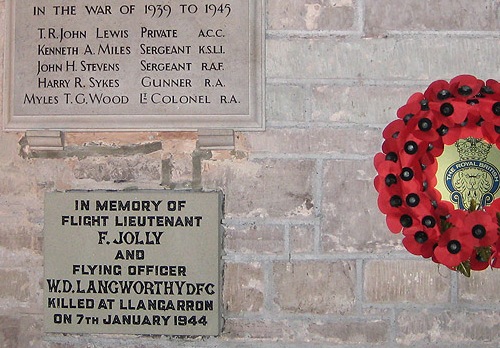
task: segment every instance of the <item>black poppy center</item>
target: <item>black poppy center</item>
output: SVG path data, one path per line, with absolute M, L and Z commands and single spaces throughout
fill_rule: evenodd
M 440 110 L 441 114 L 447 117 L 451 116 L 454 112 L 454 108 L 452 104 L 448 103 L 443 103 L 440 108 Z
M 430 119 L 426 118 L 422 118 L 418 123 L 418 126 L 421 131 L 428 131 L 432 129 L 432 122 Z
M 408 214 L 407 216 L 406 214 L 401 216 L 400 221 L 401 225 L 406 228 L 411 227 L 413 223 L 412 219 Z
M 432 216 L 425 216 L 422 221 L 423 225 L 429 228 L 433 228 L 436 224 L 436 221 L 434 217 Z
M 458 93 L 463 96 L 467 96 L 471 95 L 473 91 L 471 87 L 466 85 L 463 85 L 458 89 Z
M 417 194 L 413 193 L 411 194 L 409 194 L 406 198 L 406 202 L 408 206 L 413 207 L 417 207 L 420 202 L 420 198 Z
M 416 242 L 420 244 L 424 244 L 428 239 L 428 235 L 423 231 L 419 231 L 415 233 L 414 238 Z
M 396 162 L 398 161 L 398 157 L 396 153 L 395 152 L 391 152 L 387 154 L 385 159 L 389 161 Z
M 491 87 L 487 86 L 483 86 L 481 89 L 481 93 L 488 94 L 494 94 L 494 90 Z
M 425 100 L 425 99 L 420 102 L 421 108 L 422 111 L 426 111 L 430 110 L 429 104 L 428 100 Z
M 500 116 L 500 102 L 495 102 L 497 103 L 493 104 L 492 109 L 493 113 L 497 116 Z
M 444 89 L 439 92 L 438 91 L 437 98 L 440 100 L 444 100 L 450 98 L 452 96 L 450 91 Z
M 394 174 L 390 174 L 386 176 L 385 180 L 385 184 L 389 187 L 392 185 L 397 183 L 397 178 Z
M 409 141 L 405 143 L 404 148 L 405 152 L 410 155 L 416 154 L 418 151 L 418 146 L 416 142 L 412 141 Z
M 415 115 L 410 113 L 406 115 L 405 116 L 403 119 L 404 123 L 407 124 L 411 119 L 411 118 Z
M 402 171 L 400 176 L 403 181 L 408 181 L 412 180 L 414 176 L 414 172 L 411 168 L 405 167 Z
M 441 136 L 443 136 L 447 134 L 449 130 L 449 128 L 447 126 L 443 125 L 441 127 L 437 129 L 438 134 Z
M 482 225 L 475 225 L 472 229 L 472 233 L 475 238 L 480 239 L 484 238 L 486 235 L 486 230 L 484 226 Z
M 461 245 L 459 241 L 455 240 L 450 240 L 452 241 L 448 242 L 447 247 L 448 252 L 455 255 L 456 254 L 458 254 L 461 250 Z
M 390 200 L 390 204 L 392 207 L 396 207 L 396 208 L 401 206 L 403 202 L 401 197 L 396 195 L 393 195 Z

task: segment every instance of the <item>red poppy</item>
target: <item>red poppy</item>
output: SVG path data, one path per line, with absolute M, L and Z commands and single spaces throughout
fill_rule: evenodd
M 463 100 L 467 100 L 473 98 L 480 93 L 481 89 L 484 85 L 484 82 L 471 75 L 461 75 L 454 78 L 450 81 L 450 91 L 454 96 L 455 98 Z
M 497 219 L 497 215 L 500 211 L 500 197 L 499 199 L 495 199 L 491 204 L 485 207 L 484 208 L 485 211 L 490 214 L 490 215 L 493 219 Z M 500 227 L 500 221 L 497 220 L 497 221 Z
M 400 150 L 398 154 L 402 167 L 414 166 L 418 165 L 421 158 L 426 152 L 429 146 L 429 142 L 421 140 L 415 136 L 410 132 L 406 137 L 401 137 L 397 139 L 397 143 Z
M 463 210 L 453 210 L 450 214 L 449 218 L 447 219 L 447 223 L 448 222 L 455 227 L 463 228 L 465 217 L 467 216 L 467 212 Z
M 433 112 L 437 115 L 439 115 L 439 121 L 444 125 L 448 127 L 454 127 L 455 125 L 459 125 L 463 123 L 467 117 L 471 105 L 469 105 L 460 101 L 451 100 L 447 100 L 443 102 L 436 102 L 430 103 L 430 107 Z
M 422 168 L 419 166 L 415 167 L 409 166 L 407 167 L 403 167 L 399 173 L 401 191 L 405 193 L 418 192 L 425 191 L 425 185 L 424 187 L 425 177 Z
M 441 135 L 437 140 L 433 141 L 428 144 L 427 150 L 422 156 L 420 160 L 421 160 L 421 164 L 425 165 L 426 167 L 432 164 L 436 164 L 436 158 L 440 156 L 443 153 L 444 149 L 444 145 L 443 140 Z
M 438 80 L 431 83 L 427 89 L 424 94 L 425 99 L 429 100 L 431 102 L 437 102 L 445 100 L 453 97 L 450 91 L 450 85 L 447 81 L 443 80 Z
M 404 203 L 403 196 L 399 188 L 392 188 L 394 189 L 382 190 L 380 193 L 378 199 L 378 206 L 381 212 L 385 214 L 399 214 L 400 210 Z
M 455 210 L 454 206 L 451 202 L 439 200 L 437 203 L 437 206 L 435 210 L 435 214 L 441 218 L 443 220 L 448 219 Z
M 374 163 L 379 175 L 375 178 L 374 183 L 377 192 L 381 192 L 381 190 L 386 190 L 396 185 L 400 182 L 398 175 L 401 171 L 400 164 L 390 159 L 386 159 L 387 155 L 380 153 L 375 157 Z
M 435 259 L 440 263 L 450 268 L 454 269 L 463 262 L 469 259 L 473 249 L 472 245 L 468 243 L 469 237 L 464 231 L 456 227 L 451 227 L 442 234 L 437 246 L 434 251 Z
M 432 210 L 432 206 L 431 202 L 426 194 L 422 192 L 411 192 L 403 195 L 403 203 L 409 210 L 413 216 L 424 216 L 429 214 Z
M 397 119 L 388 124 L 385 129 L 384 129 L 382 134 L 385 140 L 386 139 L 394 139 L 398 138 L 399 134 L 404 131 L 406 126 L 404 121 L 400 119 Z
M 403 207 L 398 210 L 396 214 L 386 214 L 386 222 L 389 229 L 392 233 L 401 233 L 404 228 L 408 228 L 412 226 L 418 222 L 411 214 L 411 213 L 407 208 Z
M 481 128 L 482 132 L 484 136 L 485 140 L 492 144 L 497 144 L 497 148 L 498 146 L 497 142 L 500 140 L 500 126 L 496 126 L 492 123 L 486 121 L 482 123 Z
M 495 243 L 498 238 L 498 226 L 496 222 L 491 215 L 484 211 L 477 210 L 470 213 L 466 216 L 463 222 L 463 230 L 467 232 L 470 239 L 470 243 L 475 247 L 479 247 L 490 246 Z
M 425 99 L 423 94 L 421 93 L 413 93 L 415 94 L 411 95 L 406 104 L 401 107 L 397 110 L 397 117 L 403 120 L 404 120 L 406 124 L 410 118 L 411 119 L 414 115 L 422 110 L 422 107 L 421 102 Z
M 492 123 L 496 126 L 500 126 L 500 101 L 493 100 L 491 99 L 485 99 L 487 98 L 480 100 L 480 106 L 479 110 L 483 119 L 488 122 Z
M 490 79 L 486 81 L 486 85 L 482 92 L 483 92 L 484 95 L 490 97 L 488 98 L 493 99 L 499 101 L 500 101 L 500 83 L 495 80 L 491 79 Z
M 437 131 L 437 129 L 441 123 L 437 114 L 432 111 L 428 110 L 429 111 L 421 111 L 409 120 L 407 126 L 408 131 L 412 133 L 417 138 L 425 141 L 432 142 L 438 140 L 440 136 Z
M 414 227 L 403 230 L 403 234 L 405 237 L 402 242 L 406 249 L 410 252 L 415 255 L 420 255 L 425 258 L 429 258 L 433 255 L 435 246 L 437 245 L 439 238 L 439 232 L 437 228 Z

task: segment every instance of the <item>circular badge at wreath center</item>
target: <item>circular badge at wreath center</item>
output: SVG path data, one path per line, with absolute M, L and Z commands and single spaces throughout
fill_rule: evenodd
M 461 209 L 468 210 L 473 203 L 482 207 L 489 205 L 495 199 L 500 197 L 500 151 L 496 146 L 489 143 L 482 139 L 469 137 L 465 139 L 460 139 L 452 145 L 445 146 L 443 154 L 437 158 L 438 165 L 436 189 L 440 191 L 443 200 L 447 200 L 454 204 L 456 209 Z

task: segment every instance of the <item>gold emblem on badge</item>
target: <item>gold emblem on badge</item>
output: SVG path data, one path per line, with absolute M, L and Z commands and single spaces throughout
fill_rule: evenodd
M 482 139 L 469 137 L 469 138 L 458 140 L 453 146 L 446 146 L 442 155 L 438 159 L 438 170 L 437 175 L 438 181 L 436 188 L 441 192 L 443 200 L 448 200 L 454 204 L 457 209 L 469 209 L 472 202 L 482 207 L 490 204 L 496 197 L 499 190 L 500 180 L 500 173 L 496 166 L 500 164 L 500 151 L 496 148 Z

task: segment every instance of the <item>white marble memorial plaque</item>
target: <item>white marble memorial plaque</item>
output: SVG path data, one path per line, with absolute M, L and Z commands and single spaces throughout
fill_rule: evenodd
M 4 90 L 4 129 L 9 130 L 49 129 L 64 130 L 159 130 L 235 129 L 258 130 L 264 127 L 263 28 L 263 0 L 233 1 L 200 0 L 189 2 L 174 0 L 151 2 L 135 0 L 84 1 L 22 0 L 7 0 L 7 17 L 6 64 Z

